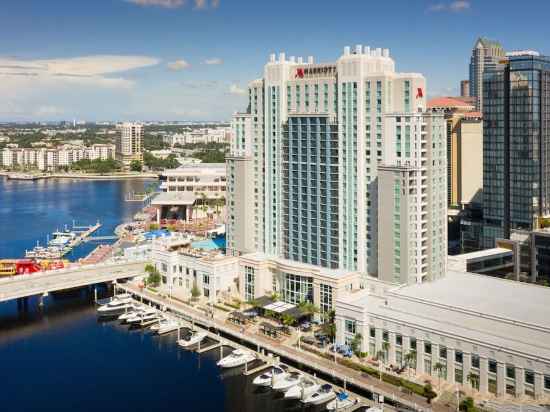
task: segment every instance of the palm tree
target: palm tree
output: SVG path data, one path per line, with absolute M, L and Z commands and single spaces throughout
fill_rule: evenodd
M 477 375 L 472 372 L 470 372 L 467 376 L 467 380 L 474 389 L 478 390 L 479 384 L 479 379 L 478 375 Z
M 434 369 L 437 373 L 438 377 L 438 390 L 440 390 L 441 376 L 442 378 L 444 367 L 445 369 L 445 365 L 440 362 L 438 362 L 434 365 Z
M 405 361 L 409 369 L 409 373 L 410 371 L 410 370 L 416 362 L 416 351 L 412 350 L 406 354 L 405 357 Z
M 389 357 L 388 354 L 390 346 L 389 342 L 384 341 L 382 344 L 382 348 L 384 355 L 384 360 L 385 364 L 387 362 Z
M 203 192 L 200 195 L 201 197 L 202 208 L 201 206 L 202 211 L 205 213 L 205 216 L 208 209 L 207 204 L 208 199 L 206 194 Z

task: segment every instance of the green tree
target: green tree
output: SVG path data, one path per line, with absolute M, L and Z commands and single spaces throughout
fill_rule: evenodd
M 281 318 L 281 322 L 286 326 L 290 326 L 296 323 L 296 318 L 293 316 L 289 314 L 283 314 Z
M 137 160 L 133 160 L 130 164 L 130 169 L 131 171 L 140 172 L 142 171 L 142 165 L 141 161 Z
M 191 295 L 193 299 L 194 300 L 198 299 L 201 293 L 196 281 L 193 284 L 191 291 Z
M 147 284 L 156 287 L 160 284 L 161 276 L 160 272 L 156 269 L 156 267 L 150 264 L 149 264 L 145 266 L 145 271 L 148 273 Z
M 446 367 L 443 363 L 439 362 L 438 362 L 434 365 L 434 369 L 437 373 L 438 377 L 438 390 L 440 390 L 441 380 L 441 379 L 443 375 L 443 371 L 444 371 Z
M 317 313 L 319 313 L 319 308 L 316 306 L 311 302 L 307 301 L 303 301 L 298 304 L 298 307 L 300 311 L 303 315 L 313 315 Z
M 353 337 L 353 338 L 350 344 L 352 350 L 358 357 L 361 352 L 361 346 L 363 339 L 363 338 L 362 334 L 358 333 Z
M 432 399 L 434 399 L 437 395 L 433 389 L 430 383 L 426 383 L 426 384 L 424 387 L 424 395 L 426 398 L 428 403 L 431 403 Z
M 472 387 L 473 388 L 477 390 L 479 389 L 479 376 L 472 372 L 470 372 L 467 376 L 466 378 Z

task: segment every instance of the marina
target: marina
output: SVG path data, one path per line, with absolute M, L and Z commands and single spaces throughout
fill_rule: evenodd
M 195 310 L 178 301 L 165 299 L 140 290 L 130 283 L 116 285 L 118 289 L 140 301 L 147 302 L 176 317 L 193 329 L 201 330 L 207 333 L 208 338 L 215 342 L 212 349 L 230 347 L 238 351 L 235 356 L 236 360 L 229 359 L 218 366 L 223 366 L 227 363 L 234 363 L 244 367 L 244 375 L 249 376 L 248 368 L 253 361 L 262 360 L 268 366 L 257 364 L 252 368 L 261 367 L 255 372 L 259 372 L 272 365 L 271 358 L 276 357 L 297 368 L 323 378 L 328 382 L 339 387 L 348 388 L 366 399 L 375 400 L 385 402 L 384 409 L 391 410 L 392 407 L 399 410 L 433 411 L 440 410 L 447 410 L 446 408 L 436 409 L 415 395 L 408 394 L 382 389 L 377 381 L 376 385 L 361 373 L 357 373 L 332 362 L 324 362 L 301 349 L 279 345 L 272 340 L 256 335 L 245 334 L 238 328 L 226 323 L 222 323 Z
M 101 224 L 98 220 L 96 224 L 87 226 L 77 226 L 73 223 L 72 229 L 68 229 L 66 224 L 63 231 L 55 230 L 48 238 L 46 246 L 40 246 L 38 243 L 33 249 L 25 251 L 25 257 L 32 259 L 59 259 L 70 253 L 74 249 L 84 242 L 93 241 L 92 234 L 101 229 Z M 116 236 L 101 236 L 94 240 L 105 240 L 116 239 Z
M 97 311 L 100 319 L 107 320 L 102 309 L 108 307 L 124 308 L 124 313 L 118 316 L 110 316 L 123 325 L 127 325 L 130 330 L 148 328 L 152 333 L 160 335 L 177 332 L 177 343 L 180 348 L 200 354 L 204 354 L 219 349 L 219 357 L 216 365 L 222 370 L 231 370 L 245 377 L 250 377 L 252 385 L 274 393 L 280 393 L 283 399 L 310 408 L 314 406 L 316 411 L 325 410 L 356 411 L 363 410 L 373 412 L 382 410 L 377 403 L 363 397 L 351 394 L 347 391 L 346 382 L 340 387 L 328 381 L 306 373 L 282 363 L 279 357 L 267 352 L 256 352 L 241 344 L 224 338 L 198 326 L 192 319 L 190 322 L 179 315 L 168 311 L 167 307 L 158 307 L 151 301 L 145 302 L 131 299 L 131 293 L 124 293 L 107 300 L 99 301 Z M 155 319 L 148 322 L 133 323 L 133 316 L 139 318 L 148 313 Z M 169 331 L 160 334 L 161 327 L 168 324 L 171 326 Z M 207 345 L 201 348 L 202 341 Z M 385 408 L 391 411 L 392 407 Z

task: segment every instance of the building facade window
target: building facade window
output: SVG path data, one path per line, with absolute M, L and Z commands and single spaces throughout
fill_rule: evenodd
M 285 302 L 296 304 L 303 302 L 313 302 L 313 278 L 293 274 L 285 273 L 284 276 L 283 298 Z
M 244 281 L 245 299 L 247 301 L 251 301 L 256 298 L 255 297 L 255 270 L 253 267 L 245 266 L 245 277 Z

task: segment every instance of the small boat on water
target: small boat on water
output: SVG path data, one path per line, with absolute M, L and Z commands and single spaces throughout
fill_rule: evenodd
M 357 400 L 352 399 L 347 392 L 341 391 L 336 394 L 336 398 L 328 403 L 326 409 L 331 411 L 333 410 L 337 411 L 338 410 L 344 410 L 356 404 Z
M 253 361 L 256 357 L 255 354 L 247 350 L 241 349 L 236 349 L 229 355 L 221 359 L 217 363 L 217 365 L 222 368 L 230 368 L 242 366 L 249 362 Z
M 158 311 L 154 308 L 145 308 L 143 311 L 137 312 L 132 316 L 131 316 L 126 319 L 126 323 L 128 324 L 137 326 L 149 321 L 156 320 L 160 318 Z
M 278 380 L 272 384 L 272 389 L 277 391 L 284 392 L 295 386 L 298 386 L 304 377 L 303 373 L 297 372 L 290 372 L 283 378 Z
M 287 365 L 280 364 L 282 365 L 274 366 L 270 370 L 259 375 L 253 380 L 253 384 L 259 386 L 265 386 L 263 387 L 271 386 L 279 380 L 284 379 L 289 374 Z
M 132 308 L 133 308 L 133 300 L 130 298 L 117 298 L 103 305 L 98 307 L 97 312 L 98 316 L 117 316 Z
M 112 297 L 101 299 L 97 301 L 97 305 L 100 306 L 106 305 L 107 304 L 116 300 L 120 300 L 125 299 L 132 298 L 131 294 L 125 293 L 121 294 L 119 294 Z
M 47 243 L 51 246 L 60 247 L 64 247 L 66 246 L 73 240 L 78 236 L 75 232 L 65 231 L 64 232 L 60 231 L 57 231 L 52 233 L 52 239 Z
M 142 313 L 144 310 L 143 306 L 142 306 L 138 304 L 133 304 L 130 308 L 126 309 L 126 311 L 120 315 L 117 319 L 123 323 L 124 323 L 130 318 L 138 314 L 138 313 Z
M 178 345 L 182 347 L 187 348 L 189 347 L 197 344 L 207 337 L 207 333 L 206 332 L 198 331 L 192 331 L 191 334 L 179 340 L 178 341 Z
M 159 321 L 159 322 L 155 324 L 150 327 L 150 330 L 160 335 L 172 332 L 177 330 L 180 326 L 180 324 L 176 321 L 172 319 L 168 319 L 164 318 Z
M 285 399 L 304 399 L 308 397 L 319 389 L 320 389 L 320 385 L 313 379 L 306 377 L 304 377 L 300 383 L 300 384 L 290 387 L 286 392 L 284 396 Z
M 323 384 L 319 389 L 307 397 L 302 399 L 302 402 L 306 404 L 319 405 L 334 399 L 336 395 L 331 384 Z

